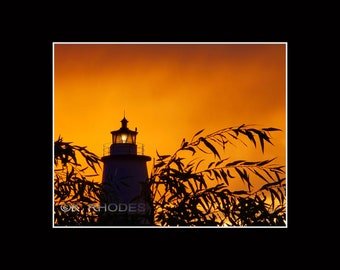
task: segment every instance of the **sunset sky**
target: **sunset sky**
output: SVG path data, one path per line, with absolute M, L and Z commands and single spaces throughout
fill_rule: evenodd
M 119 129 L 125 112 L 129 129 L 138 129 L 137 142 L 144 144 L 146 156 L 156 157 L 156 150 L 161 154 L 172 154 L 180 145 L 183 138 L 190 140 L 193 134 L 204 128 L 206 134 L 223 128 L 245 124 L 253 124 L 259 127 L 279 127 L 283 132 L 274 132 L 272 138 L 273 146 L 268 145 L 263 154 L 251 144 L 246 148 L 230 148 L 225 155 L 235 159 L 239 158 L 253 160 L 258 160 L 277 157 L 276 163 L 286 164 L 287 102 L 287 43 L 106 43 L 53 43 L 53 91 L 54 141 L 60 136 L 66 141 L 82 146 L 101 157 L 103 153 L 103 144 L 111 142 L 111 131 Z M 100 175 L 96 180 L 102 180 Z

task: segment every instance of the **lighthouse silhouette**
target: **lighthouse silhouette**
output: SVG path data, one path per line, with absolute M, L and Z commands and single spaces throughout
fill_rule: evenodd
M 101 210 L 102 214 L 100 218 L 100 224 L 104 225 L 121 226 L 138 226 L 153 225 L 153 220 L 152 203 L 150 197 L 150 191 L 147 184 L 148 178 L 147 162 L 151 160 L 151 157 L 144 155 L 144 145 L 137 145 L 136 138 L 138 133 L 136 127 L 134 131 L 127 128 L 128 121 L 125 117 L 125 112 L 124 117 L 121 121 L 121 127 L 117 130 L 111 131 L 112 137 L 112 142 L 109 147 L 104 146 L 104 154 L 102 158 L 103 164 L 103 173 L 102 182 L 104 193 L 104 198 L 101 204 Z

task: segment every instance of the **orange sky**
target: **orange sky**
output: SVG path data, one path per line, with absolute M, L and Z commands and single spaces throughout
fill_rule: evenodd
M 144 144 L 146 156 L 156 157 L 156 150 L 161 154 L 172 154 L 179 146 L 183 138 L 190 140 L 192 135 L 203 128 L 209 133 L 222 128 L 244 124 L 254 124 L 265 127 L 277 127 L 284 131 L 272 133 L 274 146 L 267 145 L 264 156 L 259 148 L 254 151 L 254 146 L 229 149 L 225 156 L 253 160 L 265 159 L 277 157 L 276 163 L 286 165 L 286 120 L 287 91 L 286 87 L 287 43 L 248 43 L 228 44 L 214 43 L 204 44 L 196 43 L 182 44 L 164 43 L 158 44 L 88 43 L 53 43 L 54 107 L 54 141 L 61 135 L 67 141 L 82 146 L 101 157 L 103 153 L 103 144 L 111 142 L 111 131 L 119 129 L 125 112 L 130 130 L 138 129 L 137 142 Z

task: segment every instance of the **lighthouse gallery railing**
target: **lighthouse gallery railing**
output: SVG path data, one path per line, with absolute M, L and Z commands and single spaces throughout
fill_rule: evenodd
M 112 143 L 111 142 L 109 143 L 104 143 L 103 146 L 103 156 L 109 156 L 110 154 L 110 147 Z M 137 143 L 137 155 L 144 155 L 144 144 L 140 143 Z

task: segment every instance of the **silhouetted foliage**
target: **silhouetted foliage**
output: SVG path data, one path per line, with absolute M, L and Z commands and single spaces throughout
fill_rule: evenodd
M 256 148 L 259 144 L 263 153 L 266 142 L 272 144 L 270 133 L 280 129 L 274 128 L 267 128 L 257 129 L 249 125 L 242 125 L 238 127 L 225 128 L 204 136 L 200 136 L 204 130 L 198 131 L 189 142 L 184 138 L 180 147 L 173 155 L 158 155 L 151 174 L 150 189 L 152 189 L 155 224 L 163 226 L 268 226 L 276 225 L 286 226 L 286 186 L 284 166 L 272 164 L 274 159 L 257 161 L 235 160 L 222 157 L 227 145 L 239 141 L 246 146 L 245 139 L 250 141 Z M 188 160 L 188 152 L 195 157 L 200 154 L 207 156 L 213 155 L 213 159 L 203 167 L 205 160 L 200 157 Z M 245 189 L 231 190 L 230 182 L 240 181 L 244 183 Z M 263 181 L 263 185 L 255 190 L 253 183 L 254 176 Z
M 55 225 L 71 226 L 76 225 L 95 225 L 98 220 L 98 211 L 95 210 L 94 206 L 98 204 L 103 198 L 102 186 L 98 183 L 86 179 L 92 175 L 86 175 L 85 172 L 89 167 L 97 176 L 97 168 L 101 169 L 100 158 L 86 149 L 87 148 L 74 145 L 70 142 L 64 142 L 62 138 L 59 136 L 58 140 L 54 142 L 54 163 L 55 167 L 54 172 L 54 219 Z M 79 154 L 86 162 L 88 167 L 82 168 L 78 161 Z
M 259 129 L 249 125 L 225 128 L 203 136 L 204 129 L 197 132 L 190 141 L 183 139 L 179 148 L 171 155 L 160 155 L 157 151 L 157 158 L 147 182 L 147 189 L 151 191 L 151 198 L 154 216 L 154 225 L 159 226 L 286 226 L 286 182 L 284 166 L 273 164 L 275 158 L 258 161 L 233 160 L 229 157 L 223 158 L 227 145 L 239 142 L 246 146 L 248 141 L 263 152 L 266 143 L 272 144 L 270 133 L 281 130 L 273 127 Z M 87 211 L 89 205 L 98 204 L 106 200 L 101 184 L 86 179 L 90 176 L 84 174 L 87 168 L 81 168 L 77 160 L 77 154 L 81 154 L 90 168 L 97 174 L 96 166 L 100 168 L 100 158 L 83 147 L 64 142 L 60 136 L 54 146 L 55 155 L 54 160 L 55 164 L 54 195 L 55 208 L 54 217 L 56 225 L 106 225 L 106 213 L 100 217 L 100 211 Z M 233 189 L 232 186 L 239 181 L 245 188 Z M 254 178 L 263 183 L 258 187 L 254 186 Z M 79 206 L 74 209 L 69 207 Z

